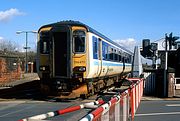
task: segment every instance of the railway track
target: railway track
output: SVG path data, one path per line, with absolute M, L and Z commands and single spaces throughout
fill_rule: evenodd
M 36 100 L 40 100 L 54 102 L 59 102 L 63 101 L 63 102 L 67 101 L 71 102 L 72 101 L 83 101 L 81 98 L 69 99 L 63 99 L 58 97 L 60 96 L 49 95 L 49 96 L 42 93 L 40 89 L 40 80 L 35 80 L 25 83 L 14 86 L 8 86 L 7 88 L 7 86 L 3 88 L 1 86 L 0 91 L 0 98 L 3 99 L 25 99 Z M 94 95 L 85 100 L 84 101 L 93 100 L 95 100 L 97 96 L 98 95 Z
M 13 86 L 14 85 L 9 85 L 9 87 L 6 87 L 2 88 L 1 86 L 0 93 L 0 98 L 3 99 L 35 99 L 42 98 L 43 95 L 40 93 L 39 88 L 39 82 L 40 84 L 39 80 L 35 80 L 33 81 L 32 81 L 21 84 Z
M 60 96 L 48 96 L 42 93 L 41 94 L 40 85 L 40 80 L 34 80 L 32 81 L 31 81 L 14 86 L 4 88 L 0 88 L 0 98 L 9 99 L 26 99 L 43 100 L 49 100 L 53 101 L 53 100 L 57 101 L 66 100 L 68 99 L 62 99 L 58 97 Z M 113 85 L 113 86 L 106 88 L 108 89 L 102 90 L 101 90 L 98 94 L 93 95 L 87 98 L 91 100 L 96 100 L 97 96 L 101 97 L 101 95 L 106 95 L 104 94 L 108 95 L 107 94 L 109 95 L 110 93 L 108 94 L 108 91 L 114 90 L 117 88 Z M 123 90 L 123 87 L 127 88 L 130 83 L 125 82 L 121 84 L 122 86 L 121 90 L 122 88 Z M 78 98 L 73 99 L 75 100 Z M 120 84 L 115 84 L 118 85 Z M 116 92 L 112 93 L 113 94 Z M 70 100 L 72 100 L 71 98 Z
M 85 100 L 80 98 L 72 99 L 61 99 L 57 97 L 59 96 L 47 96 L 41 93 L 40 91 L 39 84 L 39 80 L 35 80 L 33 81 L 21 84 L 11 87 L 1 88 L 0 91 L 0 116 L 0 120 L 7 120 L 8 117 L 8 115 L 10 120 L 13 116 L 14 117 L 13 120 L 18 120 L 22 118 L 31 117 L 32 115 L 36 115 L 41 114 L 44 112 L 49 112 L 49 110 L 54 111 L 62 109 L 66 109 L 70 107 L 79 105 L 83 103 L 86 103 L 91 102 L 96 100 L 97 95 L 92 96 Z M 54 120 L 52 121 L 61 120 L 66 120 L 68 119 L 70 121 L 74 119 L 78 119 L 83 118 L 81 117 L 85 115 L 92 109 L 87 109 L 85 110 L 79 111 L 77 112 L 73 112 L 73 113 L 60 116 L 52 117 L 47 118 L 47 120 Z M 3 108 L 2 109 L 1 105 L 7 105 L 12 108 L 11 109 L 9 108 Z M 21 101 L 23 103 L 20 103 L 16 104 L 17 101 Z M 24 110 L 29 113 L 24 114 Z M 4 112 L 8 112 L 10 113 L 4 114 L 2 113 Z M 16 111 L 18 114 L 18 118 L 16 115 L 15 117 Z M 15 111 L 11 112 L 9 111 L 13 110 Z M 15 104 L 13 104 L 12 103 L 16 103 Z M 21 107 L 21 109 L 18 108 Z

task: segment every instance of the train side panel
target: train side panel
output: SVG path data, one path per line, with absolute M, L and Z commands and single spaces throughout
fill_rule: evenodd
M 94 49 L 93 36 L 97 38 L 99 37 L 89 32 L 88 33 L 88 42 L 89 44 L 87 45 L 89 49 L 88 51 L 89 55 L 89 58 L 87 58 L 89 61 L 88 68 L 89 66 L 88 72 L 86 78 L 92 78 L 101 77 L 105 77 L 119 74 L 123 72 L 124 73 L 130 72 L 132 68 L 131 69 L 131 64 L 129 63 L 124 63 L 123 65 L 123 62 L 117 62 L 107 61 L 102 59 L 103 58 L 102 55 L 102 51 L 101 52 L 100 50 L 101 54 L 101 59 L 97 58 L 98 59 L 94 59 L 93 55 L 94 56 L 95 56 L 94 53 L 95 55 Z M 105 42 L 109 44 L 110 45 L 112 44 L 106 41 L 102 39 L 100 40 L 103 42 Z M 98 49 L 100 48 L 101 50 L 102 50 L 102 47 L 96 48 Z

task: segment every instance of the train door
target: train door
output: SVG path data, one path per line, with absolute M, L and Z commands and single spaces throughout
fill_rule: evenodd
M 102 68 L 102 43 L 101 39 L 96 38 L 98 37 L 93 36 L 93 59 L 95 59 L 95 70 L 96 76 L 100 76 Z
M 125 55 L 126 57 L 125 53 L 122 53 L 123 56 L 122 57 L 123 66 L 122 73 L 125 71 L 125 67 L 126 59 Z
M 57 77 L 64 78 L 70 77 L 71 63 L 70 65 L 71 56 L 71 52 L 70 54 L 71 50 L 70 37 L 70 31 L 69 27 L 65 26 L 60 26 L 62 27 L 57 27 L 53 28 L 52 33 L 53 42 L 53 46 L 52 50 L 53 50 L 52 54 L 53 58 L 52 63 L 53 61 L 53 77 Z
M 99 64 L 98 69 L 98 76 L 100 76 L 102 71 L 102 41 L 99 37 L 98 42 L 98 59 L 99 63 L 98 66 Z

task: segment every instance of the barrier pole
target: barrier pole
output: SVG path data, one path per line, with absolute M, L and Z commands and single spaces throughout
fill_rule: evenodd
M 135 112 L 136 109 L 134 108 L 136 107 L 135 104 L 135 85 L 133 85 L 131 89 L 130 98 L 131 96 L 131 119 L 134 120 Z

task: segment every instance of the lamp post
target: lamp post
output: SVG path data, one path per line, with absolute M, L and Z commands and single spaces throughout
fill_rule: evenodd
M 17 34 L 25 33 L 26 39 L 26 43 L 24 49 L 26 50 L 25 61 L 25 65 L 26 63 L 25 68 L 25 73 L 28 73 L 28 66 L 27 53 L 27 49 L 30 49 L 30 47 L 28 47 L 28 33 L 37 33 L 37 31 L 16 31 L 16 35 Z
M 168 44 L 167 46 L 168 41 L 168 37 L 166 33 L 165 35 L 165 61 L 164 74 L 164 82 L 163 86 L 164 86 L 163 92 L 163 96 L 166 97 L 166 87 L 167 85 L 166 86 L 167 80 L 167 68 L 168 56 L 168 52 L 167 48 Z

